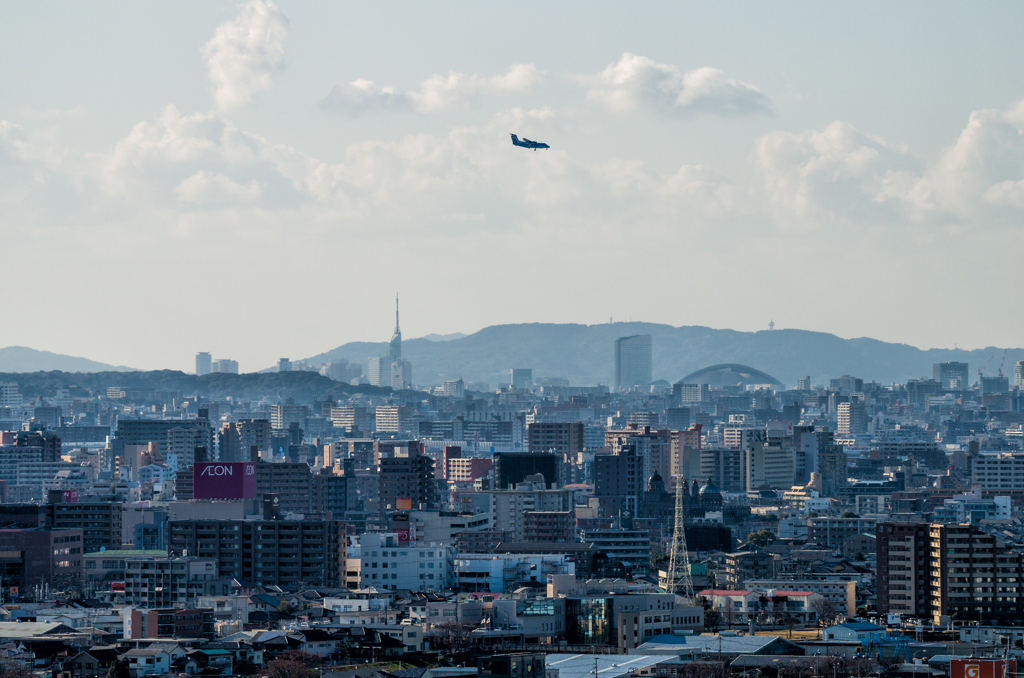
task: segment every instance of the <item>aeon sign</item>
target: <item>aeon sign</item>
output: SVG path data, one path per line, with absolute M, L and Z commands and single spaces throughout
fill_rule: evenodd
M 193 464 L 193 497 L 197 499 L 239 499 L 256 498 L 255 462 L 201 462 Z

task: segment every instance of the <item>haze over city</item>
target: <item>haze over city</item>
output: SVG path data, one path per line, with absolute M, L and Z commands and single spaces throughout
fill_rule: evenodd
M 11 4 L 0 10 L 0 88 L 0 202 L 7 278 L 56 308 L 62 331 L 32 323 L 5 323 L 0 342 L 140 368 L 188 369 L 193 351 L 232 352 L 248 370 L 269 367 L 282 355 L 311 356 L 350 341 L 369 341 L 389 331 L 388 299 L 402 294 L 409 337 L 475 331 L 493 324 L 543 322 L 603 323 L 609 318 L 751 331 L 775 325 L 938 348 L 1020 347 L 1019 286 L 1015 282 L 1024 204 L 1020 6 L 916 3 L 845 6 L 526 4 L 515 8 L 467 5 L 440 12 L 429 6 L 182 2 L 144 7 L 122 2 L 98 6 Z M 509 144 L 509 132 L 550 143 L 551 150 L 525 152 Z M 198 309 L 209 310 L 208 322 L 190 321 Z
M 0 678 L 913 678 L 1015 678 L 1024 657 L 1024 355 L 1020 261 L 1024 246 L 1024 7 L 1019 3 L 608 3 L 341 3 L 252 0 L 129 3 L 0 4 L 0 357 Z

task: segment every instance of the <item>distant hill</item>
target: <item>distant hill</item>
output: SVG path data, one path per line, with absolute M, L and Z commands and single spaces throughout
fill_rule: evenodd
M 613 384 L 614 374 L 614 339 L 637 334 L 653 335 L 653 377 L 672 383 L 701 368 L 722 363 L 739 363 L 767 372 L 792 388 L 801 377 L 810 376 L 815 384 L 827 383 L 827 378 L 847 374 L 882 383 L 903 382 L 910 378 L 931 377 L 933 362 L 968 361 L 973 379 L 979 366 L 991 359 L 984 374 L 995 376 L 1005 349 L 993 347 L 971 351 L 951 349 L 922 350 L 906 344 L 888 343 L 868 338 L 844 339 L 827 333 L 798 330 L 743 332 L 695 326 L 674 327 L 660 324 L 634 322 L 593 325 L 563 324 L 522 324 L 491 326 L 467 336 L 446 341 L 415 339 L 403 341 L 403 356 L 413 362 L 413 383 L 428 385 L 462 377 L 466 382 L 485 382 L 494 387 L 507 381 L 510 367 L 532 368 L 534 377 L 564 377 L 575 385 Z M 387 342 L 352 342 L 308 359 L 312 364 L 338 358 L 365 365 L 368 357 L 386 354 Z M 1024 348 L 1007 348 L 1002 371 L 1012 376 L 1014 362 L 1024 359 Z
M 185 397 L 196 395 L 213 398 L 248 398 L 257 399 L 270 394 L 304 403 L 315 399 L 324 400 L 330 395 L 342 400 L 353 394 L 386 395 L 391 389 L 365 385 L 355 386 L 331 380 L 314 372 L 254 373 L 238 374 L 218 373 L 201 376 L 170 370 L 159 371 L 70 373 L 57 371 L 26 373 L 0 373 L 0 382 L 16 382 L 22 396 L 29 399 L 52 394 L 55 389 L 70 387 L 72 396 L 88 396 L 92 394 L 104 394 L 109 386 L 136 387 L 148 387 L 160 391 L 181 391 Z
M 0 348 L 0 372 L 30 372 L 45 371 L 84 372 L 124 371 L 132 371 L 130 367 L 116 366 L 79 357 L 65 355 L 18 346 L 11 346 L 4 348 Z

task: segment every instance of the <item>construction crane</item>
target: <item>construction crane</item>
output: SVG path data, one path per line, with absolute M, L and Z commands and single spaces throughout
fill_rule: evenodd
M 994 353 L 990 358 L 983 363 L 978 369 L 979 384 L 980 384 L 980 380 L 982 376 L 983 370 L 991 363 L 995 356 Z
M 1004 351 L 998 371 L 998 376 L 1001 377 L 1003 376 L 1003 365 L 1005 364 L 1005 360 L 1008 349 L 1004 349 Z

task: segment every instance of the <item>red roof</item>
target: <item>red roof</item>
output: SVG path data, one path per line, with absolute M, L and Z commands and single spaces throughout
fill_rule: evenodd
M 776 596 L 799 597 L 811 596 L 814 592 L 810 591 L 798 591 L 776 590 L 775 593 Z
M 753 590 L 714 590 L 708 589 L 700 592 L 699 595 L 729 596 L 734 596 L 738 595 L 743 596 L 753 593 Z

